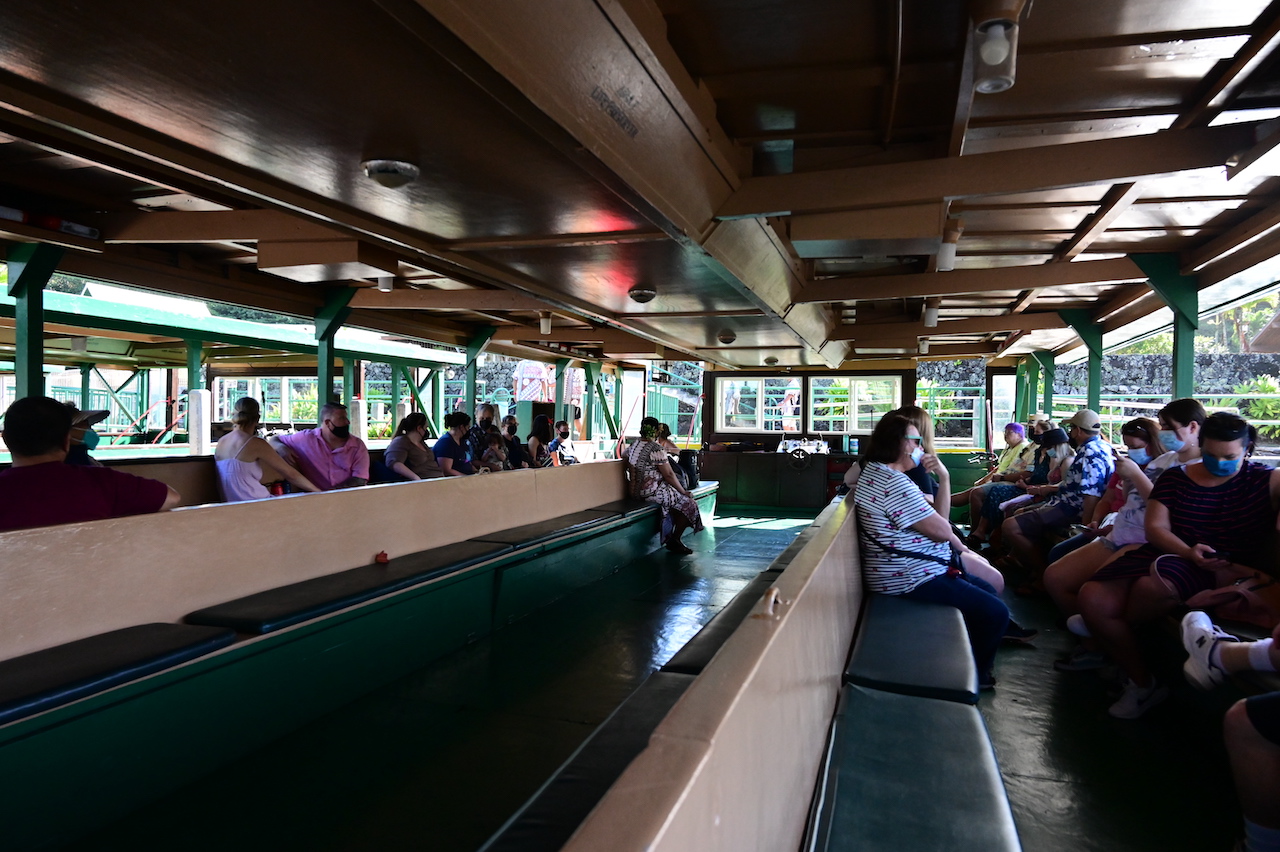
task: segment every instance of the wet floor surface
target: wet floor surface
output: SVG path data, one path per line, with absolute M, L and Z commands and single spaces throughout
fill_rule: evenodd
M 1228 852 L 1240 833 L 1240 819 L 1221 736 L 1221 717 L 1234 696 L 1195 692 L 1181 677 L 1176 638 L 1169 635 L 1152 637 L 1152 650 L 1160 659 L 1158 672 L 1173 691 L 1170 699 L 1136 721 L 1113 720 L 1106 711 L 1119 692 L 1105 672 L 1058 673 L 1051 668 L 1053 660 L 1070 652 L 1076 637 L 1055 626 L 1056 611 L 1048 599 L 1009 597 L 1016 620 L 1042 631 L 1032 647 L 1004 647 L 997 658 L 998 687 L 994 694 L 985 694 L 979 704 L 993 739 L 1023 845 L 1028 852 L 1131 852 L 1195 850 Z
M 228 766 L 68 848 L 73 850 L 214 849 L 339 850 L 393 849 L 473 852 L 526 801 L 611 711 L 783 550 L 813 518 L 767 518 L 730 512 L 685 541 L 695 552 L 682 558 L 660 550 L 465 649 L 397 681 Z

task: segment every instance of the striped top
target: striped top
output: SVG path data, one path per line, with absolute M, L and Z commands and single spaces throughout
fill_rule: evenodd
M 879 462 L 866 462 L 853 493 L 858 522 L 865 533 L 859 537 L 864 580 L 869 591 L 891 594 L 902 594 L 947 571 L 947 565 L 927 559 L 918 559 L 886 551 L 880 544 L 901 550 L 929 554 L 947 561 L 950 556 L 950 545 L 945 542 L 935 542 L 910 527 L 935 512 L 921 491 L 906 475 Z
M 1267 547 L 1276 523 L 1276 511 L 1271 504 L 1270 491 L 1271 468 L 1256 462 L 1247 462 L 1241 471 L 1219 486 L 1207 487 L 1196 484 L 1182 467 L 1171 469 L 1159 476 L 1148 501 L 1157 501 L 1168 508 L 1171 531 L 1187 545 L 1204 544 L 1216 551 L 1228 553 L 1232 562 L 1262 568 L 1272 556 Z

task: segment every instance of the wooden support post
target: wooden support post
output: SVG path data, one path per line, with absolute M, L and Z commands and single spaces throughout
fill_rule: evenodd
M 326 291 L 324 304 L 318 309 L 316 316 L 315 331 L 317 342 L 317 403 L 318 407 L 337 399 L 334 389 L 335 369 L 335 346 L 336 334 L 351 312 L 349 304 L 356 290 L 350 287 L 335 287 Z
M 496 332 L 496 328 L 489 326 L 485 326 L 478 329 L 476 335 L 467 344 L 467 360 L 465 373 L 464 410 L 470 416 L 474 417 L 475 409 L 478 404 L 477 395 L 477 366 L 479 357 Z
M 1194 396 L 1195 351 L 1194 340 L 1199 320 L 1198 280 L 1195 276 L 1185 276 L 1180 273 L 1180 264 L 1177 256 L 1172 254 L 1135 254 L 1129 256 L 1148 277 L 1150 285 L 1174 314 L 1172 374 L 1172 394 L 1175 399 Z
M 64 253 L 63 248 L 40 243 L 19 243 L 9 249 L 6 260 L 8 269 L 8 294 L 15 298 L 15 397 L 19 399 L 31 396 L 43 396 L 45 392 L 43 367 L 44 341 L 43 292 Z

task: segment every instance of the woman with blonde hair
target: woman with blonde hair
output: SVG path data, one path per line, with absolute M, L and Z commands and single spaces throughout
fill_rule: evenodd
M 220 493 L 226 503 L 266 498 L 272 496 L 263 482 L 277 482 L 285 479 L 299 491 L 317 492 L 321 490 L 288 463 L 263 439 L 257 436 L 261 415 L 258 400 L 245 396 L 235 403 L 231 421 L 234 427 L 232 431 L 217 442 L 214 455 Z

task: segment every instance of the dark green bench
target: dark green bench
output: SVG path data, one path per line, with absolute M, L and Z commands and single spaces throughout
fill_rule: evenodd
M 231 644 L 235 637 L 231 630 L 172 624 L 157 623 L 135 626 L 101 634 L 0 662 L 0 725 L 55 708 L 194 659 Z
M 619 517 L 617 512 L 594 509 L 572 513 L 543 521 L 520 526 L 474 537 L 471 541 L 495 542 L 509 545 L 516 548 L 529 547 L 581 531 Z
M 480 852 L 555 852 L 562 847 L 625 769 L 647 746 L 652 733 L 694 680 L 694 675 L 660 672 L 653 674 L 615 710 L 516 814 L 482 846 Z
M 844 676 L 845 682 L 901 694 L 927 697 L 975 705 L 978 700 L 978 676 L 962 614 L 953 607 L 914 601 L 891 595 L 868 594 Z
M 977 708 L 957 702 L 903 695 L 850 684 L 843 689 L 834 722 L 827 763 L 820 784 L 807 848 L 819 852 L 890 852 L 933 850 L 949 852 L 1015 852 L 1021 848 L 1009 803 L 984 722 Z
M 186 623 L 227 627 L 242 633 L 266 634 L 452 573 L 511 551 L 512 545 L 492 542 L 466 541 L 392 559 L 384 564 L 376 563 L 272 589 L 194 612 L 186 616 Z

